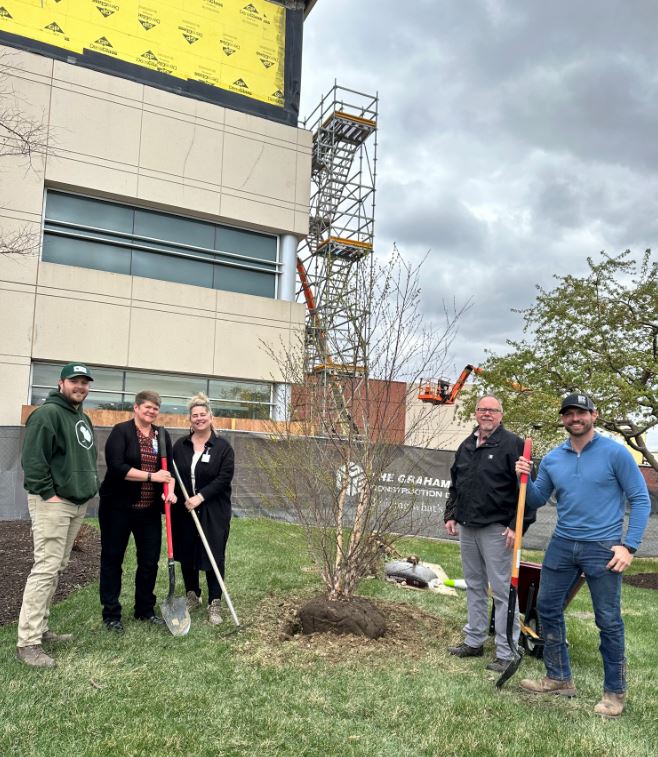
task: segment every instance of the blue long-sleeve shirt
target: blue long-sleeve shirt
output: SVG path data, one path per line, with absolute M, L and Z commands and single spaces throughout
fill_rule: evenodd
M 527 503 L 530 508 L 543 506 L 554 490 L 556 495 L 558 517 L 554 535 L 569 539 L 583 541 L 603 541 L 614 540 L 635 548 L 639 546 L 650 515 L 651 507 L 647 486 L 634 459 L 625 447 L 613 440 L 596 433 L 580 453 L 574 451 L 569 440 L 554 449 L 543 458 L 535 481 L 528 480 Z M 626 536 L 622 539 L 626 498 L 630 503 L 630 518 Z

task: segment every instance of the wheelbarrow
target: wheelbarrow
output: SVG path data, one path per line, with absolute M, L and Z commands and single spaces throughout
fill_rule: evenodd
M 519 642 L 527 654 L 538 659 L 543 657 L 544 640 L 542 634 L 543 629 L 536 605 L 541 577 L 542 564 L 533 562 L 521 561 L 519 567 L 518 600 L 520 619 L 520 633 Z M 569 590 L 565 604 L 565 609 L 580 589 L 586 579 L 583 574 L 575 579 Z M 490 629 L 491 634 L 495 632 L 495 610 L 492 602 Z

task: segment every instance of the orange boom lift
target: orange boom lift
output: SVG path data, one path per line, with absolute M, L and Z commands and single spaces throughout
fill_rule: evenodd
M 468 379 L 471 374 L 480 374 L 484 371 L 481 368 L 468 364 L 462 371 L 456 382 L 451 387 L 449 382 L 445 379 L 431 380 L 421 380 L 419 390 L 418 399 L 424 402 L 436 405 L 453 405 Z

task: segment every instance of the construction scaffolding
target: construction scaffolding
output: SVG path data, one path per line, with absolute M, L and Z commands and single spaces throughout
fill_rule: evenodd
M 301 288 L 307 307 L 305 365 L 307 372 L 326 377 L 352 377 L 367 372 L 367 346 L 369 339 L 369 304 L 367 295 L 373 249 L 377 139 L 377 116 L 378 98 L 335 85 L 302 125 L 313 132 L 312 178 L 309 233 L 298 249 L 298 271 Z

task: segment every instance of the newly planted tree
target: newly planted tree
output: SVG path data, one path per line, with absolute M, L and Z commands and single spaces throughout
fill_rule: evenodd
M 345 302 L 343 310 L 350 325 L 340 331 L 341 344 L 332 343 L 335 335 L 319 323 L 314 338 L 322 342 L 320 350 L 350 356 L 350 363 L 308 366 L 302 339 L 294 348 L 280 350 L 276 357 L 285 380 L 292 388 L 289 407 L 291 423 L 273 426 L 273 441 L 263 465 L 281 501 L 304 526 L 311 554 L 319 567 L 330 601 L 352 598 L 361 580 L 374 571 L 383 554 L 402 533 L 408 533 L 420 526 L 423 516 L 415 505 L 412 483 L 401 497 L 400 487 L 385 485 L 384 474 L 400 453 L 400 447 L 417 429 L 405 423 L 407 404 L 422 375 L 439 373 L 455 329 L 458 312 L 445 310 L 443 324 L 426 322 L 421 312 L 420 276 L 422 265 L 410 266 L 396 250 L 388 261 L 371 265 L 357 274 L 363 278 L 353 290 L 361 292 L 367 303 L 367 319 L 356 315 L 364 313 L 364 302 Z

